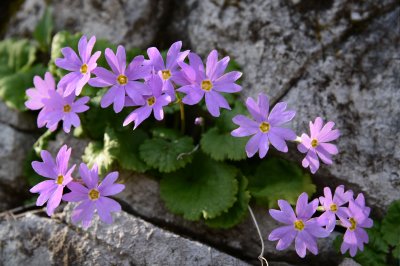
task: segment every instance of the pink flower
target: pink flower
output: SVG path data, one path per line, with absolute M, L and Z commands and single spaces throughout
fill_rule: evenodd
M 332 130 L 333 126 L 334 128 L 335 123 L 330 121 L 323 126 L 323 120 L 319 117 L 317 117 L 314 123 L 310 122 L 310 127 L 311 137 L 304 133 L 301 136 L 301 142 L 298 146 L 298 150 L 302 153 L 307 153 L 306 157 L 303 159 L 302 164 L 304 168 L 309 167 L 313 174 L 318 170 L 319 166 L 319 158 L 326 164 L 332 164 L 332 157 L 330 156 L 337 154 L 338 152 L 336 145 L 327 142 L 335 140 L 341 135 L 338 129 Z
M 92 55 L 91 54 L 96 41 L 95 36 L 91 37 L 88 42 L 86 36 L 83 35 L 79 41 L 78 45 L 79 57 L 73 49 L 69 47 L 62 48 L 61 52 L 64 56 L 64 58 L 57 58 L 54 63 L 59 67 L 67 70 L 72 72 L 64 76 L 59 82 L 58 86 L 64 88 L 64 95 L 67 96 L 74 92 L 78 96 L 81 92 L 83 87 L 89 80 L 91 76 L 91 72 L 97 67 L 97 61 L 101 54 L 100 50 L 96 52 Z
M 99 185 L 99 179 L 97 165 L 94 165 L 90 171 L 87 166 L 88 165 L 81 163 L 79 171 L 85 186 L 82 185 L 76 182 L 72 182 L 68 184 L 68 188 L 72 191 L 63 196 L 63 200 L 71 202 L 81 202 L 72 212 L 72 222 L 75 224 L 82 222 L 83 228 L 88 228 L 92 221 L 96 209 L 99 216 L 102 221 L 109 224 L 113 221 L 111 213 L 121 211 L 121 207 L 119 203 L 108 197 L 120 193 L 125 187 L 123 184 L 114 184 L 118 177 L 118 172 L 109 173 Z
M 72 181 L 71 175 L 75 168 L 74 164 L 68 171 L 68 164 L 71 153 L 71 148 L 68 149 L 65 144 L 59 151 L 55 162 L 54 160 L 49 152 L 44 149 L 41 153 L 41 157 L 44 162 L 32 161 L 32 167 L 37 174 L 50 179 L 42 182 L 29 189 L 31 193 L 39 193 L 40 195 L 36 202 L 36 206 L 41 206 L 48 201 L 46 211 L 49 216 L 51 216 L 56 208 L 60 204 L 64 187 Z

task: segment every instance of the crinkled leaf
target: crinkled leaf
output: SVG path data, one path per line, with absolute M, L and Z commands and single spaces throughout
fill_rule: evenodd
M 367 228 L 366 230 L 368 234 L 369 238 L 369 242 L 367 245 L 374 250 L 378 252 L 387 253 L 389 252 L 389 247 L 388 245 L 383 238 L 383 236 L 381 230 L 382 227 L 380 222 L 378 221 L 374 221 L 374 224 L 372 228 Z
M 45 52 L 48 51 L 51 44 L 51 35 L 53 28 L 52 10 L 48 7 L 47 6 L 42 17 L 37 24 L 33 33 L 34 38 L 38 41 L 40 49 Z
M 364 247 L 364 251 L 358 251 L 357 255 L 354 258 L 355 261 L 359 263 L 363 266 L 386 266 L 388 265 L 386 257 L 387 255 L 384 253 L 375 250 L 369 246 L 368 245 Z
M 81 159 L 86 163 L 87 163 L 90 168 L 96 163 L 98 167 L 100 175 L 109 171 L 112 165 L 116 158 L 117 153 L 119 148 L 119 144 L 116 138 L 115 133 L 112 129 L 107 129 L 104 134 L 104 138 L 102 142 L 100 141 L 91 141 L 85 149 L 84 154 Z
M 160 183 L 160 194 L 166 205 L 172 212 L 183 215 L 184 218 L 190 220 L 198 220 L 202 217 L 206 219 L 210 219 L 218 216 L 232 207 L 236 200 L 235 196 L 238 190 L 237 180 L 235 178 L 237 170 L 233 167 L 220 162 L 217 162 L 202 154 L 196 154 L 193 163 L 189 165 L 185 168 L 175 173 L 165 176 Z
M 248 138 L 236 138 L 231 136 L 229 132 L 220 132 L 218 128 L 210 128 L 202 137 L 200 141 L 202 150 L 212 158 L 218 161 L 222 161 L 227 159 L 232 160 L 242 160 L 246 158 L 245 146 Z
M 149 168 L 144 161 L 140 158 L 139 153 L 139 147 L 149 136 L 143 131 L 139 129 L 133 130 L 135 131 L 129 130 L 125 130 L 122 132 L 116 132 L 116 136 L 120 145 L 117 153 L 116 154 L 118 161 L 122 168 L 142 173 L 145 172 Z
M 152 128 L 151 132 L 153 137 L 156 138 L 160 138 L 168 140 L 175 140 L 183 136 L 182 135 L 179 131 L 173 129 L 162 127 L 154 127 L 156 128 Z
M 262 161 L 257 168 L 256 172 L 253 176 L 249 176 L 249 187 L 251 194 L 256 200 L 258 204 L 265 205 L 271 208 L 276 206 L 277 200 L 282 199 L 287 200 L 290 204 L 295 204 L 299 195 L 303 192 L 305 192 L 311 195 L 315 192 L 315 187 L 309 175 L 304 173 L 296 164 L 281 159 L 273 158 L 268 158 Z
M 139 147 L 140 157 L 143 160 L 150 166 L 157 169 L 158 171 L 168 173 L 184 167 L 187 163 L 191 162 L 192 158 L 193 157 L 191 153 L 194 148 L 192 139 L 187 136 L 173 139 L 156 138 L 150 139 L 145 140 L 143 144 Z
M 7 39 L 0 42 L 0 77 L 16 73 L 19 71 L 24 71 L 29 69 L 33 64 L 36 58 L 35 59 L 36 50 L 35 46 L 31 44 L 28 40 L 19 40 Z
M 390 245 L 394 247 L 396 247 L 400 246 L 400 224 L 399 226 L 400 220 L 400 200 L 399 200 L 392 202 L 388 209 L 388 211 L 382 222 L 381 230 L 383 235 L 383 239 Z
M 211 227 L 220 228 L 229 228 L 234 226 L 242 221 L 246 216 L 248 210 L 248 206 L 250 199 L 250 193 L 247 189 L 248 181 L 244 176 L 240 175 L 238 177 L 238 186 L 239 188 L 234 205 L 225 212 L 218 216 L 212 219 L 207 219 L 205 223 Z
M 0 77 L 0 97 L 9 107 L 20 110 L 27 110 L 24 104 L 27 99 L 26 92 L 27 88 L 33 87 L 33 79 L 35 75 L 43 76 L 46 70 L 43 65 L 37 65 L 32 68 L 27 70 L 21 71 L 5 76 Z
M 209 129 L 202 137 L 200 142 L 202 150 L 212 158 L 216 160 L 222 161 L 227 159 L 236 161 L 246 159 L 246 155 L 245 148 L 248 138 L 238 138 L 231 136 L 231 131 L 237 127 L 232 123 L 232 118 L 236 115 L 244 113 L 244 106 L 239 102 L 237 102 L 232 110 L 223 110 L 220 117 L 216 121 L 216 127 Z

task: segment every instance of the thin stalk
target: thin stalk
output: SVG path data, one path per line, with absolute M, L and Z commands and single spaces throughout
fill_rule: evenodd
M 248 204 L 248 209 L 252 218 L 254 224 L 256 228 L 260 239 L 261 245 L 261 252 L 258 258 L 260 260 L 261 264 L 261 266 L 264 266 L 264 262 L 266 266 L 269 266 L 267 259 L 266 259 L 263 257 L 264 253 L 264 243 L 261 232 L 258 225 L 257 221 L 252 210 L 250 206 Z
M 185 132 L 185 116 L 184 105 L 180 99 L 179 101 L 180 111 L 181 127 L 181 133 L 184 134 Z

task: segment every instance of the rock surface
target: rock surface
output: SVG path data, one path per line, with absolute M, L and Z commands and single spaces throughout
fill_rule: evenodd
M 85 231 L 69 223 L 68 215 L 63 213 L 51 219 L 35 215 L 31 213 L 21 214 L 16 217 L 0 221 L 0 260 L 4 266 L 25 265 L 137 265 L 249 265 L 244 262 L 197 242 L 179 236 L 157 227 L 141 219 L 123 212 L 114 215 L 114 225 L 107 225 L 95 219 L 91 228 Z M 72 209 L 67 207 L 68 214 Z
M 0 101 L 0 123 L 3 123 L 8 125 L 18 130 L 23 131 L 37 131 L 36 119 L 36 115 L 34 113 L 30 112 L 20 112 L 16 110 L 8 108 L 6 104 L 4 102 Z
M 33 144 L 35 141 L 35 137 L 26 133 L 18 131 L 6 124 L 0 123 L 0 199 L 0 211 L 20 205 L 25 198 L 28 190 L 26 179 L 23 175 L 23 168 L 26 156 L 31 149 Z
M 256 97 L 259 92 L 267 93 L 273 102 L 280 100 L 287 101 L 290 107 L 298 112 L 293 125 L 299 135 L 305 130 L 308 122 L 318 116 L 335 121 L 342 134 L 338 142 L 341 153 L 336 157 L 333 167 L 324 167 L 317 173 L 317 181 L 323 185 L 333 185 L 344 183 L 357 192 L 364 192 L 375 213 L 382 214 L 391 201 L 399 198 L 400 178 L 399 170 L 400 160 L 400 108 L 397 103 L 400 99 L 400 60 L 394 56 L 400 44 L 399 8 L 395 1 L 365 1 L 361 2 L 343 1 L 268 1 L 206 1 L 186 1 L 179 13 L 185 18 L 174 22 L 175 28 L 183 34 L 187 34 L 191 49 L 204 55 L 214 48 L 234 58 L 243 68 L 243 94 Z M 294 148 L 291 156 L 298 152 Z
M 50 5 L 53 9 L 53 14 L 56 14 L 55 25 L 55 31 L 68 30 L 74 32 L 82 32 L 90 36 L 94 35 L 98 38 L 105 38 L 117 43 L 125 44 L 129 47 L 145 47 L 152 43 L 158 33 L 160 23 L 163 19 L 165 5 L 165 1 L 153 0 L 138 1 L 120 0 L 96 0 L 82 1 L 65 0 L 61 1 L 51 1 Z M 35 26 L 43 14 L 48 1 L 42 0 L 26 0 L 21 8 L 10 22 L 10 26 L 6 36 L 31 36 Z

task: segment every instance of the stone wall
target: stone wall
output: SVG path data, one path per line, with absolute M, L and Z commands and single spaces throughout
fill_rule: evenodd
M 260 92 L 266 92 L 274 103 L 284 100 L 298 113 L 292 125 L 299 134 L 306 129 L 308 122 L 318 116 L 334 121 L 343 134 L 338 143 L 340 151 L 331 167 L 322 166 L 313 180 L 320 186 L 343 184 L 357 192 L 364 192 L 369 205 L 373 205 L 373 215 L 380 217 L 392 200 L 400 199 L 400 106 L 400 60 L 397 55 L 400 42 L 399 8 L 397 0 L 363 1 L 329 0 L 325 1 L 303 0 L 268 1 L 262 0 L 174 0 L 160 1 L 96 0 L 80 1 L 50 1 L 55 15 L 55 30 L 79 31 L 131 47 L 145 48 L 153 44 L 165 49 L 174 41 L 183 39 L 186 48 L 204 55 L 214 48 L 237 61 L 243 70 L 243 96 L 255 96 Z M 167 212 L 159 198 L 158 185 L 152 178 L 123 173 L 128 188 L 120 197 L 125 211 L 117 217 L 118 222 L 111 227 L 96 226 L 92 231 L 84 232 L 69 223 L 62 211 L 55 220 L 44 218 L 41 214 L 21 213 L 14 217 L 0 215 L 0 240 L 0 261 L 6 261 L 8 265 L 22 264 L 36 258 L 33 264 L 84 263 L 83 256 L 94 263 L 107 261 L 111 264 L 159 264 L 164 260 L 156 254 L 166 257 L 165 266 L 170 258 L 181 259 L 182 265 L 189 261 L 196 261 L 198 265 L 245 265 L 245 261 L 256 264 L 260 246 L 250 219 L 230 231 L 212 230 L 201 224 L 188 222 Z M 33 114 L 11 111 L 0 102 L 0 211 L 23 204 L 27 189 L 21 166 L 28 151 L 38 135 Z M 7 37 L 29 37 L 45 8 L 45 0 L 26 0 L 9 22 L 5 32 Z M 266 241 L 266 257 L 278 263 L 272 265 L 304 264 L 311 265 L 337 265 L 342 257 L 335 256 L 331 246 L 332 238 L 321 242 L 321 256 L 307 256 L 307 262 L 299 260 L 292 250 L 276 252 L 273 243 Z M 78 148 L 82 146 L 82 142 L 60 133 L 49 148 L 56 150 L 65 142 Z M 256 213 L 265 236 L 276 225 L 260 208 Z M 301 158 L 293 146 L 288 157 L 301 163 Z M 145 236 L 155 232 L 156 240 L 147 245 Z M 177 246 L 166 245 L 168 239 L 177 239 Z M 33 235 L 32 241 L 24 238 L 24 233 Z M 67 241 L 77 244 L 79 248 L 75 249 Z M 58 244 L 58 236 L 66 240 Z M 142 245 L 141 253 L 134 249 Z M 342 265 L 352 265 L 348 260 Z M 18 256 L 9 256 L 16 251 Z M 54 233 L 57 237 L 48 239 Z M 62 263 L 58 257 L 62 253 Z

